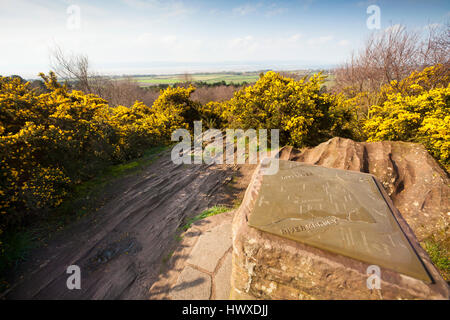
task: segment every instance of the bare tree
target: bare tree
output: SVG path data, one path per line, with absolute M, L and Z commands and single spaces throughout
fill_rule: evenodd
M 193 79 L 192 75 L 187 72 L 185 72 L 180 78 L 181 82 L 181 86 L 188 88 L 186 87 L 188 87 L 192 84 L 193 80 Z
M 98 95 L 108 101 L 111 106 L 115 106 L 120 105 L 129 106 L 133 105 L 136 101 L 142 101 L 147 104 L 151 105 L 156 98 L 154 92 L 141 88 L 133 79 L 129 78 L 114 79 L 110 77 L 100 75 L 94 72 L 90 68 L 90 64 L 87 55 L 79 54 L 68 54 L 62 50 L 58 45 L 51 52 L 50 61 L 51 67 L 60 79 L 64 80 L 71 84 L 75 89 L 80 90 L 86 93 L 90 93 Z
M 428 26 L 428 33 L 425 39 L 422 44 L 422 53 L 423 67 L 430 66 L 428 65 L 442 64 L 448 68 L 450 64 L 450 23 L 448 23 L 444 26 L 436 25 L 432 25 Z
M 298 72 L 290 71 L 278 71 L 279 74 L 284 77 L 293 79 L 297 81 L 300 80 L 305 77 L 305 74 L 302 74 Z
M 440 26 L 429 26 L 427 34 L 407 30 L 404 26 L 396 25 L 371 35 L 361 50 L 353 54 L 350 59 L 335 70 L 336 82 L 334 90 L 346 92 L 351 95 L 367 91 L 367 107 L 376 102 L 377 97 L 374 93 L 378 92 L 381 86 L 396 79 L 398 86 L 400 80 L 406 77 L 416 70 L 421 70 L 426 67 L 440 63 L 444 65 L 448 71 L 450 52 L 449 42 L 450 36 L 450 29 L 448 24 L 444 28 Z
M 158 96 L 159 94 L 159 90 L 153 90 L 153 88 L 141 88 L 134 79 L 128 77 L 118 79 L 111 79 L 103 80 L 104 84 L 101 88 L 100 96 L 104 98 L 113 106 L 121 105 L 126 106 L 132 106 L 136 101 L 140 101 L 147 105 L 151 106 Z
M 56 46 L 51 50 L 50 57 L 50 65 L 52 69 L 56 74 L 59 78 L 69 82 L 74 81 L 76 82 L 79 89 L 87 93 L 92 93 L 92 89 L 90 84 L 90 80 L 93 76 L 89 70 L 89 60 L 87 56 L 82 54 L 68 54 L 63 51 L 60 46 Z
M 242 88 L 242 86 L 224 85 L 220 85 L 216 86 L 203 86 L 199 87 L 193 92 L 191 96 L 192 100 L 197 101 L 203 104 L 205 104 L 211 101 L 219 101 L 217 102 L 228 100 L 232 98 L 235 92 Z

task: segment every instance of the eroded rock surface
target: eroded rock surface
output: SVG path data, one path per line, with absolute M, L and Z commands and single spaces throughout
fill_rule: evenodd
M 420 242 L 433 235 L 441 240 L 448 236 L 448 230 L 450 222 L 450 180 L 448 175 L 430 155 L 422 145 L 414 143 L 383 141 L 384 142 L 356 142 L 350 139 L 334 138 L 313 148 L 302 150 L 297 150 L 290 147 L 283 148 L 280 152 L 280 159 L 296 161 L 333 168 L 357 171 L 373 174 L 381 183 L 397 208 L 413 230 Z

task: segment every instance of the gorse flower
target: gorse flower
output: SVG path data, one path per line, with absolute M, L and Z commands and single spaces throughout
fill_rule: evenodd
M 236 92 L 232 99 L 223 103 L 221 107 L 216 107 L 222 114 L 223 122 L 228 122 L 232 127 L 245 129 L 249 128 L 280 129 L 280 142 L 299 147 L 315 145 L 337 135 L 345 137 L 353 137 L 353 128 L 356 124 L 356 115 L 355 108 L 348 104 L 342 96 L 325 93 L 320 90 L 325 78 L 319 73 L 307 79 L 296 80 L 284 77 L 274 72 L 268 72 L 253 85 Z
M 448 73 L 443 72 L 443 66 L 438 65 L 424 69 L 422 72 L 414 72 L 408 77 L 398 83 L 394 81 L 381 89 L 380 94 L 382 103 L 370 107 L 368 118 L 364 124 L 363 129 L 369 141 L 396 140 L 417 142 L 422 143 L 435 158 L 448 168 L 450 164 L 450 77 Z

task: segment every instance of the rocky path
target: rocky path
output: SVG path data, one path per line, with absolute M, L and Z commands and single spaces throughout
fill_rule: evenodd
M 118 183 L 112 199 L 104 207 L 56 235 L 47 246 L 34 250 L 30 259 L 22 266 L 12 288 L 2 297 L 8 299 L 150 299 L 149 289 L 160 273 L 163 259 L 176 245 L 175 234 L 187 217 L 191 217 L 214 205 L 221 204 L 229 204 L 246 188 L 245 179 L 240 179 L 242 167 L 226 165 L 174 165 L 170 159 L 170 152 L 166 151 L 158 160 L 138 175 L 126 178 Z M 68 290 L 66 284 L 68 276 L 66 270 L 69 265 L 78 265 L 81 269 L 81 290 Z M 229 182 L 233 180 L 240 180 L 237 184 Z

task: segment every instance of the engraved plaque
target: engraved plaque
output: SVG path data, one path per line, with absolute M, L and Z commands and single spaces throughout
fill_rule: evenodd
M 402 273 L 430 283 L 431 279 L 419 258 L 403 232 L 371 175 L 357 172 L 313 166 L 297 162 L 274 159 L 270 161 L 279 161 L 279 170 L 275 175 L 263 175 L 260 190 L 248 221 L 249 225 L 258 229 L 319 248 Z

